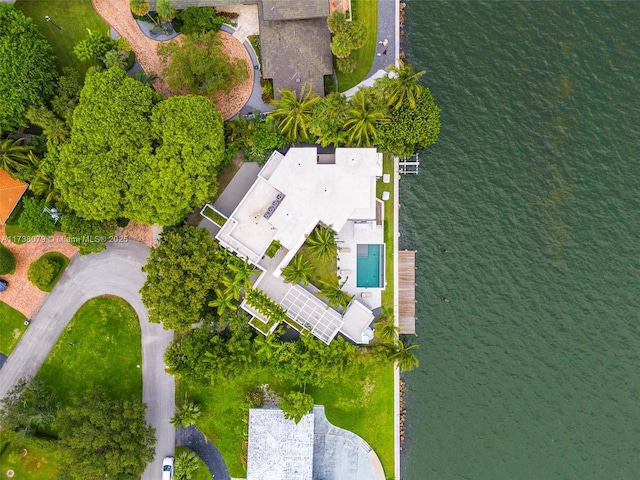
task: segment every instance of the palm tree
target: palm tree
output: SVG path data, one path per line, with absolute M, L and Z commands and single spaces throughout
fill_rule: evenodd
M 398 60 L 398 65 L 389 66 L 387 70 L 393 74 L 393 78 L 389 77 L 392 80 L 386 83 L 384 92 L 388 106 L 394 105 L 394 109 L 398 109 L 406 102 L 411 108 L 415 108 L 416 104 L 416 100 L 419 96 L 422 87 L 418 84 L 419 78 L 427 72 L 423 71 L 415 73 L 411 65 L 405 65 L 402 60 Z
M 0 169 L 4 170 L 12 176 L 16 175 L 19 171 L 20 167 L 30 163 L 29 153 L 33 151 L 33 147 L 25 145 L 23 145 L 24 138 L 20 138 L 16 140 L 6 138 L 0 142 Z
M 307 238 L 306 242 L 313 254 L 322 259 L 327 257 L 337 250 L 337 246 L 334 233 L 332 229 L 325 226 L 319 225 Z
M 398 341 L 395 347 L 395 352 L 390 355 L 389 359 L 396 362 L 399 369 L 404 372 L 411 370 L 419 366 L 419 358 L 411 351 L 420 348 L 418 344 L 405 345 L 402 342 Z
M 327 25 L 331 33 L 335 34 L 342 33 L 346 32 L 349 28 L 349 22 L 348 22 L 345 14 L 337 10 L 336 9 L 327 19 Z
M 314 265 L 301 255 L 296 255 L 292 260 L 282 271 L 286 282 L 295 284 L 302 283 L 307 286 L 314 269 Z
M 212 301 L 207 304 L 211 307 L 216 307 L 218 315 L 221 316 L 225 313 L 226 310 L 236 310 L 238 306 L 234 304 L 234 294 L 228 290 L 222 291 L 216 288 L 215 291 L 216 299 Z
M 157 0 L 156 7 L 156 12 L 161 21 L 170 22 L 176 16 L 176 11 L 173 6 L 170 0 Z
M 177 410 L 174 415 L 170 420 L 170 423 L 176 427 L 187 427 L 194 424 L 201 415 L 201 409 L 200 405 L 194 402 L 190 401 L 185 403 L 180 407 Z
M 54 203 L 62 200 L 62 196 L 59 190 L 55 187 L 53 178 L 49 174 L 42 170 L 39 170 L 32 179 L 29 188 L 34 194 L 43 198 L 48 203 Z
M 57 145 L 63 142 L 69 136 L 69 130 L 66 124 L 55 116 L 49 109 L 43 106 L 36 107 L 32 106 L 26 111 L 25 118 L 32 124 L 39 126 L 48 140 Z
M 327 301 L 328 306 L 333 307 L 339 306 L 346 310 L 353 297 L 341 289 L 344 284 L 340 284 L 336 281 L 330 282 L 322 281 L 321 286 L 320 293 Z
M 275 122 L 278 132 L 285 136 L 290 143 L 296 143 L 309 140 L 309 124 L 313 110 L 313 106 L 319 101 L 319 97 L 313 94 L 312 85 L 306 84 L 303 88 L 298 99 L 295 93 L 288 89 L 280 90 L 281 99 L 272 101 L 276 108 L 269 116 L 270 121 Z
M 235 278 L 241 286 L 241 288 L 245 288 L 250 289 L 252 286 L 251 280 L 251 276 L 255 275 L 259 273 L 258 269 L 254 266 L 242 260 L 238 259 L 237 261 L 228 263 L 228 267 L 233 273 Z
M 240 294 L 244 287 L 243 282 L 236 276 L 226 276 L 222 278 L 222 282 L 225 288 L 223 294 L 230 294 L 234 300 L 240 300 Z
M 349 56 L 354 48 L 353 41 L 348 33 L 339 33 L 334 36 L 330 46 L 333 54 L 338 58 L 345 58 Z
M 344 130 L 343 125 L 347 115 L 348 108 L 347 99 L 341 94 L 337 92 L 332 92 L 325 97 L 323 101 L 316 104 L 309 127 L 310 132 L 318 138 L 318 142 L 324 147 L 331 145 L 336 147 L 344 145 L 347 139 L 347 132 Z
M 382 111 L 376 108 L 372 101 L 366 96 L 365 91 L 362 89 L 355 94 L 351 100 L 348 112 L 348 117 L 344 124 L 345 129 L 349 132 L 349 139 L 350 143 L 356 146 L 371 146 L 377 138 L 377 124 L 388 120 L 386 114 Z
M 156 79 L 157 77 L 155 74 L 151 73 L 147 73 L 142 70 L 138 70 L 131 75 L 131 77 L 143 84 L 151 86 Z
M 375 332 L 375 336 L 380 339 L 381 342 L 385 344 L 394 344 L 398 341 L 399 335 L 399 328 L 394 323 L 393 317 L 382 313 L 374 324 Z

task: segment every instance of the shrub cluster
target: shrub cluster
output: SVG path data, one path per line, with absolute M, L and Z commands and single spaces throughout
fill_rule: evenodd
M 30 264 L 28 271 L 28 279 L 41 290 L 47 290 L 60 271 L 61 265 L 53 259 L 44 256 Z
M 12 252 L 5 246 L 0 244 L 0 275 L 9 274 L 14 272 L 16 264 L 15 258 Z

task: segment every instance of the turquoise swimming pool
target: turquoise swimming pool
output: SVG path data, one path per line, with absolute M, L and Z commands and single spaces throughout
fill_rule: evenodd
M 357 244 L 357 274 L 356 283 L 358 288 L 379 288 L 383 286 L 384 276 L 383 274 L 384 270 L 384 245 L 378 244 Z

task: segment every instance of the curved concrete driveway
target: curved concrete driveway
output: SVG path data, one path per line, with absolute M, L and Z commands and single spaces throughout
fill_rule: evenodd
M 174 378 L 165 372 L 163 355 L 173 336 L 173 332 L 163 330 L 162 325 L 149 323 L 147 310 L 142 303 L 139 291 L 147 276 L 141 270 L 150 251 L 146 245 L 136 242 L 110 243 L 105 251 L 87 256 L 75 256 L 59 282 L 38 311 L 17 346 L 0 372 L 0 398 L 4 397 L 20 378 L 36 374 L 67 324 L 79 308 L 87 301 L 95 296 L 112 295 L 123 298 L 134 308 L 140 320 L 142 341 L 143 402 L 148 405 L 146 419 L 156 430 L 156 455 L 154 461 L 150 463 L 142 477 L 143 480 L 160 478 L 162 458 L 167 455 L 174 455 L 175 429 L 168 423 L 175 410 L 174 397 L 175 387 Z

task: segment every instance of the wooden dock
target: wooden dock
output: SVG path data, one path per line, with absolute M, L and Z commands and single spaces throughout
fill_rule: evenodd
M 415 258 L 416 251 L 408 250 L 398 251 L 398 282 L 399 326 L 401 334 L 415 334 L 415 324 L 416 318 L 415 307 L 416 303 L 415 292 L 416 281 L 415 276 L 416 269 Z

